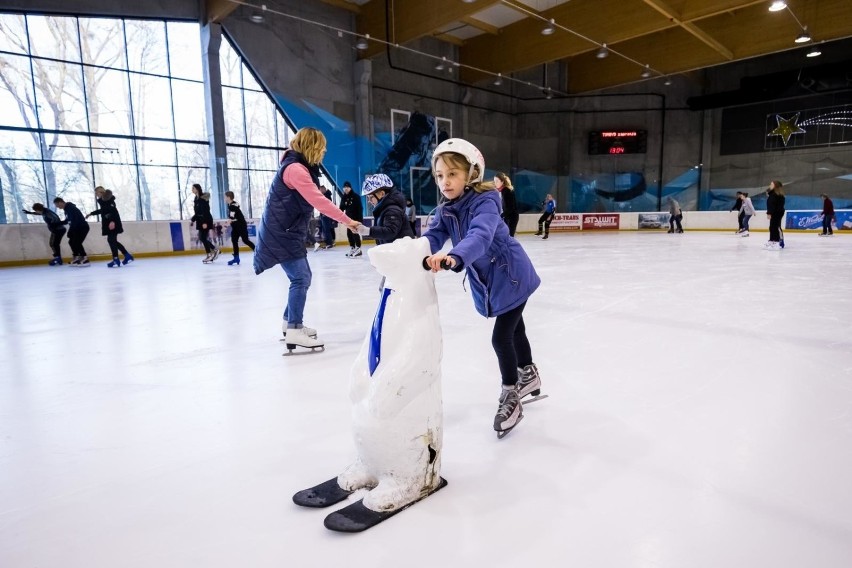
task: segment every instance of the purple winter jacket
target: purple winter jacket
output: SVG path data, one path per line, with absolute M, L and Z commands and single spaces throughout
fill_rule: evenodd
M 423 236 L 429 240 L 432 253 L 440 251 L 446 241 L 450 239 L 454 247 L 448 252 L 461 260 L 470 280 L 471 291 L 476 309 L 484 317 L 493 317 L 505 313 L 525 302 L 539 286 L 541 281 L 524 249 L 517 240 L 509 235 L 507 226 L 501 218 L 501 196 L 496 190 L 478 193 L 467 187 L 465 193 L 457 199 L 440 205 Z

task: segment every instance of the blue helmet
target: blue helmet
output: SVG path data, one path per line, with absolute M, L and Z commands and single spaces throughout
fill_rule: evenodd
M 362 185 L 362 195 L 367 196 L 380 189 L 393 188 L 393 181 L 386 175 L 381 173 L 367 176 Z

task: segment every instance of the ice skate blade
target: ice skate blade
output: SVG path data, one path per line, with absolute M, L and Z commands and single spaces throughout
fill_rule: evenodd
M 319 346 L 315 347 L 306 347 L 300 346 L 293 344 L 287 344 L 286 346 L 288 350 L 287 352 L 281 355 L 287 357 L 287 356 L 300 355 L 310 354 L 316 352 L 320 352 L 324 351 L 324 345 Z M 303 347 L 307 351 L 295 351 L 299 347 Z
M 530 398 L 526 398 L 522 399 L 521 400 L 522 405 L 526 405 L 549 397 L 549 395 L 545 394 L 541 395 L 537 395 Z
M 524 417 L 524 415 L 520 414 L 517 420 L 513 426 L 507 429 L 503 430 L 497 431 L 497 435 L 498 439 L 502 439 L 518 426 Z

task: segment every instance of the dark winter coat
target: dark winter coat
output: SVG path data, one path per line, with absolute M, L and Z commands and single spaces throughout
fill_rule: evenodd
M 405 214 L 406 203 L 403 194 L 395 188 L 390 188 L 388 193 L 378 202 L 373 211 L 374 223 L 370 230 L 370 237 L 376 239 L 377 244 L 385 244 L 404 237 L 411 237 L 415 236 Z
M 203 193 L 200 197 L 196 196 L 193 204 L 194 210 L 194 214 L 190 221 L 195 223 L 197 231 L 203 229 L 202 225 L 207 224 L 207 230 L 213 229 L 213 218 L 210 209 L 210 205 L 209 201 L 210 197 L 210 193 Z
M 271 184 L 260 225 L 254 256 L 254 271 L 258 274 L 283 262 L 306 257 L 305 241 L 307 241 L 308 223 L 313 214 L 314 208 L 298 191 L 286 185 L 283 180 L 283 175 L 286 168 L 295 164 L 300 164 L 306 167 L 314 183 L 319 187 L 319 166 L 310 166 L 301 154 L 288 149 Z
M 354 190 L 343 194 L 340 205 L 340 209 L 351 219 L 359 222 L 363 221 L 363 208 L 361 198 Z
M 730 210 L 731 211 L 741 211 L 741 210 L 743 203 L 743 199 L 739 196 L 736 200 L 735 204 L 733 206 Z
M 71 202 L 66 202 L 63 210 L 65 215 L 65 220 L 61 223 L 69 225 L 69 231 L 84 231 L 88 232 L 89 227 L 82 212 Z
M 475 307 L 480 314 L 486 317 L 493 317 L 507 312 L 526 302 L 541 282 L 529 258 L 518 241 L 509 235 L 507 226 L 500 218 L 500 197 L 495 190 L 478 193 L 467 187 L 465 193 L 457 199 L 445 203 L 439 206 L 424 236 L 429 239 L 432 254 L 439 252 L 447 240 L 451 240 L 453 247 L 448 253 L 460 260 L 467 272 Z
M 785 213 L 785 195 L 777 193 L 773 190 L 770 190 L 767 195 L 767 214 L 774 216 L 783 216 Z
M 228 206 L 228 216 L 231 221 L 230 225 L 231 227 L 232 235 L 240 236 L 241 235 L 247 235 L 247 223 L 238 203 L 232 201 Z
M 123 232 L 123 228 L 119 213 L 115 201 L 115 196 L 107 198 L 98 198 L 97 202 L 100 208 L 91 212 L 90 215 L 100 215 L 102 224 L 102 235 L 106 236 L 112 233 L 119 234 Z M 114 222 L 116 227 L 112 230 L 108 229 L 110 222 Z
M 514 190 L 504 187 L 500 193 L 502 198 L 502 206 L 503 210 L 502 214 L 502 218 L 506 220 L 511 220 L 519 218 L 516 196 Z
M 56 213 L 50 209 L 44 208 L 40 214 L 51 232 L 62 234 L 66 232 L 62 221 Z
M 824 199 L 824 204 L 822 214 L 827 218 L 834 218 L 834 208 L 832 200 L 829 198 Z

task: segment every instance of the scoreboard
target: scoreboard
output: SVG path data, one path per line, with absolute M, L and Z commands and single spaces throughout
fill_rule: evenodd
M 642 153 L 646 153 L 647 149 L 647 130 L 610 130 L 608 131 L 591 131 L 589 134 L 588 153 L 591 155 L 598 155 L 607 154 L 612 155 Z

